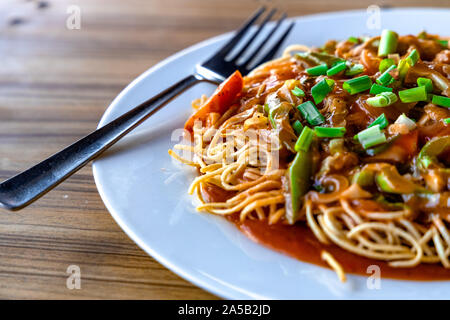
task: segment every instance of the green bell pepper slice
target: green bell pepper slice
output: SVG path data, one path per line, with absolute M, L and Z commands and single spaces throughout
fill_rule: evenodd
M 423 171 L 427 170 L 431 165 L 436 165 L 437 167 L 441 167 L 437 158 L 440 154 L 449 149 L 450 149 L 450 136 L 442 136 L 440 137 L 436 137 L 431 140 L 427 142 L 421 150 L 417 158 L 417 164 L 420 170 Z
M 381 164 L 369 164 L 364 167 L 352 177 L 352 183 L 356 183 L 362 187 L 368 187 L 376 184 L 379 190 L 383 192 L 399 194 L 408 194 L 420 192 L 428 192 L 427 190 L 402 176 L 397 170 L 395 166 L 385 163 Z
M 373 170 L 366 169 L 362 169 L 353 176 L 352 180 L 352 184 L 357 184 L 362 187 L 368 187 L 374 184 L 375 174 Z
M 396 167 L 391 165 L 387 165 L 382 168 L 375 175 L 375 181 L 380 191 L 391 193 L 400 194 L 409 194 L 419 192 L 428 192 L 426 189 L 412 182 L 404 177 L 397 171 Z
M 297 154 L 287 170 L 286 178 L 288 186 L 288 191 L 286 195 L 286 218 L 290 224 L 294 224 L 298 218 L 302 205 L 302 199 L 309 189 L 311 184 L 310 177 L 311 179 L 313 165 L 311 148 L 307 151 L 300 150 Z

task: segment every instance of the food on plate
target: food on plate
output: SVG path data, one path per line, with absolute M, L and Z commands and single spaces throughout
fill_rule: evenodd
M 377 264 L 381 266 L 383 276 L 408 279 L 450 279 L 450 51 L 447 38 L 425 33 L 402 36 L 391 30 L 384 30 L 380 36 L 370 38 L 354 37 L 341 41 L 327 41 L 320 49 L 298 45 L 289 46 L 280 58 L 261 65 L 243 78 L 238 70 L 219 86 L 212 96 L 194 101 L 195 113 L 186 121 L 187 144 L 177 144 L 169 153 L 179 161 L 197 168 L 199 173 L 190 186 L 189 193 L 196 193 L 201 202 L 197 210 L 225 216 L 251 238 L 272 248 L 302 260 L 331 267 L 345 281 L 345 272 L 364 273 L 367 266 Z

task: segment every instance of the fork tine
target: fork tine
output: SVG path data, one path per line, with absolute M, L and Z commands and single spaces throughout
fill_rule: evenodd
M 216 56 L 220 55 L 223 56 L 227 55 L 231 50 L 239 41 L 248 30 L 255 22 L 261 15 L 266 9 L 264 6 L 260 8 L 244 23 L 244 24 L 236 33 L 234 37 L 225 44 L 216 54 Z
M 277 42 L 277 43 L 272 46 L 272 47 L 263 58 L 262 58 L 254 65 L 259 65 L 272 59 L 277 52 L 292 29 L 296 23 L 293 21 L 286 30 Z
M 260 25 L 258 29 L 255 31 L 251 37 L 240 50 L 234 57 L 231 61 L 235 62 L 245 51 L 249 46 L 256 38 L 265 26 L 266 25 L 268 21 L 270 21 L 274 14 L 276 13 L 277 9 L 273 8 L 264 20 Z
M 254 51 L 241 65 L 241 67 L 246 68 L 248 68 L 248 65 L 255 57 L 261 50 L 267 42 L 279 28 L 286 17 L 286 14 L 284 13 L 277 22 L 276 24 L 271 30 L 266 37 L 262 40 L 260 44 Z

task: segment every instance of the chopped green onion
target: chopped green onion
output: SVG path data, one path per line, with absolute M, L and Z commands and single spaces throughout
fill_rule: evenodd
M 386 142 L 386 137 L 384 133 L 380 131 L 380 125 L 376 125 L 374 126 L 366 129 L 362 131 L 357 134 L 357 138 L 362 145 L 363 145 L 364 149 L 366 149 L 379 144 Z
M 398 69 L 399 77 L 400 79 L 404 79 L 409 69 L 416 64 L 420 57 L 418 51 L 415 49 L 411 51 L 411 52 L 405 59 L 401 59 L 398 64 Z
M 307 152 L 308 151 L 312 141 L 314 132 L 310 127 L 305 126 L 301 132 L 299 137 L 294 147 L 295 151 L 300 152 L 298 151 L 303 151 Z
M 351 95 L 359 93 L 363 91 L 365 91 L 371 88 L 372 84 L 372 82 L 369 76 L 365 75 L 359 77 L 348 80 L 343 83 L 343 88 L 351 94 Z
M 263 109 L 265 114 L 268 115 L 270 113 L 270 109 L 268 104 L 267 103 L 265 104 L 264 105 Z
M 396 94 L 392 92 L 383 92 L 378 95 L 382 95 L 388 99 L 389 105 L 390 105 L 398 101 L 398 98 Z
M 442 47 L 447 48 L 448 48 L 448 40 L 437 40 L 438 43 L 440 43 Z
M 418 79 L 417 77 L 417 82 L 418 86 L 425 86 L 428 93 L 433 91 L 433 85 L 432 80 L 431 80 L 427 78 L 419 77 Z
M 317 104 L 321 103 L 326 96 L 332 91 L 334 84 L 334 80 L 325 78 L 321 81 L 311 88 L 311 94 L 313 98 L 315 103 Z
M 295 131 L 298 136 L 301 132 L 303 128 L 303 127 L 302 123 L 298 120 L 297 120 L 293 123 L 292 127 Z
M 368 104 L 374 107 L 385 107 L 390 105 L 396 102 L 398 99 L 395 93 L 389 92 L 383 92 L 379 94 L 378 94 L 374 97 L 369 98 L 366 100 L 367 104 Z
M 389 100 L 384 96 L 380 94 L 377 95 L 377 96 L 369 98 L 366 101 L 367 104 L 374 107 L 385 107 L 389 105 Z
M 349 66 L 347 71 L 345 73 L 346 76 L 353 76 L 361 73 L 364 72 L 364 66 L 361 64 L 356 64 Z
M 402 102 L 405 103 L 423 101 L 427 101 L 427 93 L 426 88 L 425 86 L 422 86 L 414 88 L 400 91 L 399 92 L 399 96 Z
M 381 153 L 381 152 L 385 151 L 391 146 L 393 141 L 395 141 L 395 138 L 389 138 L 391 139 L 386 139 L 386 143 L 382 144 L 379 145 L 372 148 L 366 149 L 366 154 L 370 156 L 374 156 Z M 398 136 L 399 135 L 395 136 L 398 137 Z
M 394 59 L 388 58 L 386 58 L 381 61 L 379 65 L 379 71 L 383 73 L 385 71 L 390 67 L 393 65 L 395 65 L 395 63 Z
M 350 42 L 353 43 L 359 43 L 359 39 L 353 36 L 350 37 L 346 40 Z
M 320 65 L 306 69 L 306 72 L 310 75 L 314 76 L 325 75 L 328 69 L 328 68 L 327 64 L 320 64 Z
M 326 74 L 329 76 L 331 76 L 335 75 L 339 73 L 347 68 L 347 62 L 345 61 L 339 61 L 341 62 L 337 62 L 333 67 L 328 70 Z
M 294 94 L 294 95 L 299 97 L 303 97 L 305 96 L 305 92 L 301 89 L 296 86 L 295 87 L 292 91 L 291 89 L 292 94 Z
M 410 66 L 414 66 L 416 64 L 420 57 L 419 53 L 418 53 L 417 49 L 413 49 L 406 59 L 409 62 Z
M 446 124 L 450 124 L 450 118 L 445 118 L 447 119 L 443 119 L 443 122 Z
M 380 85 L 386 86 L 392 83 L 394 80 L 390 72 L 396 68 L 398 67 L 394 65 L 392 65 L 382 73 L 382 75 L 376 79 L 376 82 Z
M 416 124 L 413 120 L 409 118 L 403 113 L 403 114 L 399 116 L 395 122 L 395 124 L 402 124 L 406 125 L 409 130 L 411 131 L 415 129 L 416 128 Z
M 317 137 L 326 138 L 330 138 L 343 137 L 346 132 L 346 128 L 344 127 L 321 127 L 315 126 L 314 131 Z
M 324 122 L 324 118 L 312 101 L 308 101 L 304 103 L 303 103 L 297 107 L 301 113 L 303 117 L 307 120 L 309 124 L 314 125 L 318 125 Z
M 432 102 L 433 104 L 445 107 L 450 108 L 450 98 L 442 96 L 437 95 L 433 95 L 432 100 Z
M 379 125 L 380 127 L 380 129 L 382 129 L 386 128 L 389 124 L 389 123 L 384 113 L 383 113 L 368 126 L 368 128 L 372 127 L 376 125 Z
M 399 78 L 403 80 L 410 67 L 410 64 L 407 59 L 401 59 L 398 64 L 398 70 Z
M 392 92 L 393 90 L 392 88 L 379 85 L 374 83 L 371 88 L 370 90 L 370 94 L 378 94 L 384 92 Z
M 382 31 L 380 42 L 378 50 L 378 56 L 382 57 L 395 52 L 397 48 L 398 38 L 398 34 L 393 31 L 386 29 Z

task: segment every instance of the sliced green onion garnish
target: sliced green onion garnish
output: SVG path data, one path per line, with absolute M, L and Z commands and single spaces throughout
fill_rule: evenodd
M 393 65 L 395 65 L 395 63 L 394 59 L 388 58 L 386 58 L 381 61 L 379 65 L 379 71 L 382 72 L 386 71 L 387 69 Z
M 410 67 L 411 66 L 407 59 L 401 59 L 398 64 L 398 72 L 400 79 L 404 79 L 404 78 Z
M 265 104 L 264 105 L 263 109 L 265 114 L 268 115 L 270 113 L 270 109 L 268 104 L 267 103 Z
M 399 116 L 395 122 L 395 124 L 401 124 L 406 125 L 409 130 L 411 131 L 415 129 L 416 128 L 416 124 L 413 120 L 409 118 L 403 113 L 403 114 Z
M 386 142 L 386 137 L 384 133 L 380 131 L 380 125 L 376 125 L 374 126 L 366 129 L 362 131 L 357 134 L 357 138 L 362 145 L 363 145 L 364 149 L 366 149 L 379 144 Z
M 390 105 L 398 101 L 398 98 L 396 94 L 392 92 L 383 92 L 378 95 L 381 95 L 387 98 L 389 102 L 389 106 Z
M 308 151 L 312 141 L 314 132 L 311 128 L 305 126 L 302 130 L 294 148 L 297 152 L 301 150 L 306 152 Z
M 398 34 L 393 31 L 386 29 L 382 31 L 380 42 L 378 50 L 378 56 L 382 57 L 395 52 L 397 48 L 398 38 Z
M 399 77 L 400 79 L 404 79 L 409 69 L 416 64 L 420 57 L 418 51 L 415 49 L 411 51 L 411 52 L 405 59 L 401 59 L 398 64 L 398 69 Z
M 331 138 L 342 137 L 344 136 L 346 132 L 346 128 L 344 127 L 321 127 L 317 126 L 313 129 L 317 137 L 324 138 Z
M 301 132 L 303 128 L 303 127 L 302 123 L 298 120 L 297 120 L 293 123 L 292 127 L 295 131 L 298 136 Z
M 374 107 L 386 107 L 396 102 L 398 99 L 395 93 L 389 92 L 383 92 L 379 94 L 378 94 L 374 97 L 369 98 L 366 100 L 367 104 L 368 104 Z
M 376 84 L 371 85 L 370 94 L 376 94 L 374 95 L 384 92 L 392 92 L 393 90 L 392 88 L 383 86 Z
M 410 66 L 414 66 L 416 64 L 420 57 L 419 53 L 418 53 L 417 49 L 413 49 L 410 54 L 406 58 L 410 65 Z
M 448 40 L 437 40 L 438 43 L 440 43 L 442 47 L 447 48 L 448 48 Z
M 406 103 L 413 102 L 423 101 L 427 101 L 427 94 L 426 87 L 424 86 L 414 88 L 400 91 L 399 92 L 399 96 L 402 102 Z
M 380 94 L 379 95 L 367 99 L 366 102 L 369 105 L 375 107 L 385 107 L 389 105 L 389 100 L 384 96 Z
M 328 70 L 326 74 L 329 76 L 331 76 L 335 75 L 339 73 L 347 68 L 347 62 L 345 61 L 339 61 L 341 62 L 337 62 L 333 67 Z
M 303 103 L 297 107 L 301 113 L 303 117 L 307 120 L 309 124 L 314 125 L 318 125 L 324 122 L 324 118 L 312 101 L 308 101 L 304 103 Z
M 376 125 L 379 125 L 380 129 L 382 129 L 386 128 L 389 124 L 389 123 L 384 113 L 381 115 L 372 122 L 368 127 L 368 128 L 372 127 Z
M 389 72 L 397 68 L 394 64 L 387 69 L 385 71 L 381 76 L 376 79 L 376 82 L 381 85 L 386 86 L 393 82 L 394 79 L 393 78 L 390 74 Z
M 372 84 L 372 82 L 369 76 L 365 75 L 359 77 L 348 80 L 343 83 L 343 88 L 351 94 L 356 94 L 367 90 L 371 88 Z
M 417 77 L 417 82 L 418 86 L 424 86 L 426 87 L 426 91 L 429 93 L 433 91 L 433 85 L 432 80 L 431 80 L 427 78 L 419 77 L 418 79 Z
M 294 94 L 294 95 L 299 97 L 303 97 L 305 96 L 305 92 L 301 89 L 296 86 L 292 91 L 291 89 L 292 94 Z
M 353 36 L 350 37 L 346 40 L 353 43 L 359 43 L 359 39 Z
M 345 73 L 345 75 L 349 76 L 353 76 L 361 73 L 364 72 L 364 66 L 361 64 L 356 64 L 349 66 Z
M 447 119 L 443 119 L 443 122 L 446 124 L 450 124 L 450 118 L 445 118 Z
M 306 72 L 310 75 L 314 76 L 325 75 L 328 69 L 328 68 L 327 64 L 322 64 L 320 65 L 306 69 Z
M 311 88 L 311 94 L 313 98 L 315 103 L 317 104 L 321 103 L 326 96 L 332 91 L 334 84 L 334 80 L 325 78 L 321 81 Z
M 432 100 L 432 102 L 433 104 L 445 107 L 450 108 L 450 98 L 442 96 L 437 95 L 433 95 Z

